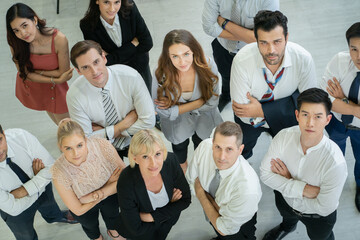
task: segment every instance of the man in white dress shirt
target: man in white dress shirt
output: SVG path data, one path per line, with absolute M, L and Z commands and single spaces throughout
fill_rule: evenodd
M 57 222 L 72 223 L 77 223 L 68 211 L 61 211 L 55 201 L 52 190 L 51 177 L 49 170 L 54 160 L 47 151 L 33 135 L 26 131 L 21 129 L 9 129 L 4 132 L 0 124 L 0 213 L 2 218 L 11 230 L 17 240 L 32 240 L 39 239 L 33 225 L 36 212 L 39 211 L 44 219 L 49 223 Z
M 298 111 L 295 112 L 299 125 L 284 129 L 275 136 L 260 166 L 260 177 L 263 182 L 274 190 L 276 205 L 283 219 L 282 223 L 266 233 L 263 239 L 267 240 L 282 239 L 289 233 L 295 230 L 298 220 L 305 224 L 309 239 L 334 239 L 333 228 L 336 221 L 336 211 L 341 193 L 347 176 L 347 166 L 340 148 L 324 134 L 324 128 L 330 121 L 332 117 L 330 113 L 331 107 L 331 102 L 326 92 L 317 88 L 311 88 L 300 94 L 297 100 Z
M 360 66 L 360 22 L 357 22 L 350 27 L 346 33 L 346 37 L 349 47 L 349 51 L 339 53 L 334 56 L 327 66 L 320 85 L 323 90 L 327 90 L 330 95 L 330 98 L 332 102 L 332 112 L 334 116 L 329 124 L 326 128 L 330 138 L 339 146 L 345 156 L 346 141 L 349 136 L 355 159 L 354 175 L 357 187 L 356 186 L 355 204 L 359 212 L 360 210 L 360 108 L 359 104 Z
M 261 11 L 254 17 L 254 32 L 258 43 L 252 43 L 245 46 L 238 52 L 234 59 L 231 70 L 230 91 L 233 102 L 232 106 L 235 116 L 235 120 L 241 127 L 244 134 L 244 138 L 243 142 L 245 146 L 243 156 L 247 159 L 252 156 L 252 150 L 256 143 L 258 138 L 262 132 L 268 132 L 271 136 L 275 136 L 281 129 L 292 126 L 297 124 L 294 112 L 296 108 L 296 98 L 299 93 L 311 87 L 316 87 L 316 78 L 314 62 L 309 52 L 297 44 L 288 41 L 287 17 L 278 11 Z
M 238 0 L 231 1 L 227 0 L 205 0 L 202 18 L 202 25 L 205 33 L 215 38 L 211 44 L 212 45 L 213 55 L 219 71 L 222 77 L 222 92 L 220 96 L 218 108 L 221 112 L 230 101 L 230 74 L 233 58 L 240 49 L 247 44 L 256 41 L 253 30 L 254 26 L 254 16 L 261 10 L 279 10 L 279 0 L 254 0 L 250 1 Z
M 71 62 L 81 76 L 74 81 L 67 94 L 67 101 L 70 117 L 80 124 L 87 136 L 96 134 L 109 139 L 117 150 L 121 158 L 127 155 L 128 146 L 132 136 L 138 131 L 142 129 L 148 129 L 154 127 L 155 121 L 155 114 L 152 100 L 144 82 L 140 74 L 132 68 L 125 65 L 114 65 L 106 67 L 107 60 L 103 51 L 98 43 L 90 40 L 87 40 L 76 43 L 71 50 Z
M 242 143 L 242 131 L 238 124 L 229 121 L 220 124 L 215 130 L 213 138 L 202 141 L 196 150 L 187 170 L 186 176 L 194 195 L 194 189 L 206 215 L 217 234 L 217 239 L 225 240 L 234 239 L 255 239 L 256 221 L 256 214 L 258 209 L 258 205 L 262 194 L 258 176 L 250 165 L 241 155 L 244 146 Z

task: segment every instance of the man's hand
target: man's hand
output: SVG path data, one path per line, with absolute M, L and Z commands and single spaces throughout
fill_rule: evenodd
M 18 188 L 11 191 L 10 193 L 17 199 L 24 198 L 22 197 L 28 196 L 28 193 L 26 189 L 22 186 Z
M 317 197 L 320 191 L 320 187 L 314 186 L 307 184 L 306 184 L 303 191 L 303 197 L 310 198 L 308 199 L 313 199 Z
M 200 198 L 205 196 L 206 198 L 205 191 L 201 185 L 200 180 L 199 182 L 199 178 L 196 178 L 194 184 L 194 186 L 197 198 L 200 199 Z
M 220 27 L 222 27 L 222 25 L 225 20 L 225 18 L 223 18 L 223 17 L 219 15 L 217 19 L 217 21 Z
M 233 100 L 232 107 L 235 115 L 239 117 L 249 117 L 253 118 L 260 117 L 264 118 L 264 114 L 263 112 L 261 103 L 255 98 L 251 96 L 249 92 L 247 94 L 247 98 L 251 101 L 247 104 L 240 104 L 234 101 Z
M 342 99 L 346 97 L 345 96 L 338 80 L 337 80 L 334 76 L 332 80 L 328 80 L 328 84 L 327 89 L 328 93 L 333 97 L 338 99 Z
M 278 158 L 274 159 L 272 159 L 270 163 L 271 163 L 271 170 L 272 172 L 280 175 L 288 179 L 291 179 L 292 177 L 289 171 L 283 161 L 282 161 Z
M 43 169 L 44 167 L 45 169 L 45 167 L 41 159 L 37 158 L 35 158 L 32 163 L 32 167 L 33 169 L 34 175 L 37 175 L 39 171 Z
M 154 222 L 154 220 L 151 214 L 150 213 L 146 213 L 140 212 L 140 217 L 141 221 L 146 222 Z
M 139 42 L 137 38 L 135 36 L 131 42 L 136 48 L 139 44 Z
M 99 130 L 104 129 L 104 127 L 95 123 L 92 123 L 92 131 L 94 132 Z
M 173 191 L 173 195 L 171 201 L 171 202 L 175 202 L 182 198 L 182 193 L 180 189 L 174 188 Z

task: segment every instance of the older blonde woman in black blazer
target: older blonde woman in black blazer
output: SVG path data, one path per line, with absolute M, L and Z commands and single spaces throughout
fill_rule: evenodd
M 151 75 L 149 67 L 149 52 L 153 45 L 152 38 L 144 20 L 135 4 L 132 0 L 90 0 L 89 6 L 84 18 L 80 20 L 80 27 L 85 40 L 92 40 L 98 42 L 105 52 L 107 60 L 107 65 L 124 64 L 136 69 L 140 73 L 144 80 L 150 93 L 151 91 Z
M 141 130 L 133 136 L 130 144 L 129 155 L 130 166 L 124 169 L 118 180 L 117 186 L 119 205 L 121 210 L 118 230 L 121 235 L 132 240 L 148 240 L 152 239 L 160 240 L 165 239 L 172 227 L 177 221 L 180 215 L 181 211 L 187 208 L 191 202 L 191 196 L 189 186 L 184 176 L 182 169 L 172 153 L 167 154 L 165 146 L 160 136 L 153 130 Z

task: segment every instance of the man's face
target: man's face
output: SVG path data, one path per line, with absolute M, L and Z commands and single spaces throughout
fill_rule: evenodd
M 320 140 L 323 135 L 323 131 L 326 125 L 330 122 L 332 115 L 327 115 L 325 107 L 322 103 L 308 103 L 304 102 L 306 103 L 302 103 L 300 110 L 295 110 L 296 117 L 300 128 L 302 139 L 306 141 L 309 140 Z
M 78 66 L 77 70 L 80 75 L 84 75 L 85 78 L 94 86 L 99 88 L 103 88 L 106 84 L 108 80 L 108 71 L 106 67 L 107 60 L 104 54 L 104 53 L 100 55 L 96 49 L 92 48 L 89 51 L 82 55 L 76 58 L 76 62 Z
M 213 158 L 216 165 L 219 170 L 224 170 L 230 168 L 237 160 L 237 159 L 241 154 L 244 147 L 242 144 L 239 148 L 236 143 L 236 136 L 224 136 L 219 133 L 216 133 L 213 143 L 212 149 L 213 151 Z
M 7 145 L 7 143 L 5 135 L 0 133 L 0 162 L 4 161 L 5 160 L 6 160 L 8 148 Z
M 354 38 L 350 38 L 349 43 L 349 49 L 351 58 L 354 63 L 354 64 L 360 71 L 360 37 L 352 37 Z
M 268 68 L 271 66 L 276 65 L 274 66 L 279 67 L 283 59 L 288 36 L 285 37 L 283 32 L 283 28 L 280 26 L 276 26 L 275 28 L 268 32 L 264 31 L 265 30 L 259 29 L 257 31 L 258 37 L 257 41 L 259 50 L 263 58 L 265 63 Z

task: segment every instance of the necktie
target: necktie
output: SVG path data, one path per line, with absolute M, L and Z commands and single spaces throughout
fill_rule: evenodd
M 353 81 L 350 88 L 349 92 L 348 99 L 356 104 L 358 104 L 358 98 L 360 83 L 360 72 L 357 72 L 357 75 Z M 346 125 L 350 125 L 348 124 L 352 123 L 354 116 L 352 115 L 342 115 L 342 122 Z
M 25 183 L 30 180 L 29 176 L 19 167 L 16 163 L 12 162 L 10 158 L 8 158 L 7 157 L 6 162 L 15 174 L 18 176 L 22 183 Z
M 220 183 L 221 175 L 220 177 L 219 169 L 216 169 L 215 171 L 215 175 L 211 182 L 210 181 L 209 189 L 209 193 L 214 199 L 215 197 L 215 195 Z
M 268 85 L 268 89 L 267 91 L 262 97 L 260 101 L 260 103 L 262 103 L 274 101 L 274 96 L 273 91 L 276 85 L 281 79 L 283 75 L 284 70 L 284 66 L 279 73 L 277 75 L 274 83 L 272 83 L 269 81 L 268 81 L 265 69 L 263 69 L 264 76 L 265 80 Z M 255 128 L 259 127 L 265 124 L 265 119 L 264 119 L 256 124 L 255 125 L 254 120 L 256 119 L 252 118 L 250 120 L 251 125 Z
M 231 12 L 230 20 L 234 23 L 238 25 L 240 25 L 241 20 L 240 11 L 240 5 L 239 0 L 234 0 L 233 3 L 232 7 Z M 231 52 L 235 52 L 237 49 L 237 45 L 238 41 L 233 41 L 229 40 L 228 45 L 230 53 Z
M 102 89 L 101 94 L 102 92 L 103 103 L 105 115 L 105 118 L 108 125 L 114 125 L 119 122 L 119 119 L 114 105 L 111 99 L 110 95 L 109 90 L 105 89 Z M 113 146 L 117 149 L 122 149 L 120 148 L 122 141 L 123 143 L 124 138 L 116 138 L 113 143 Z

